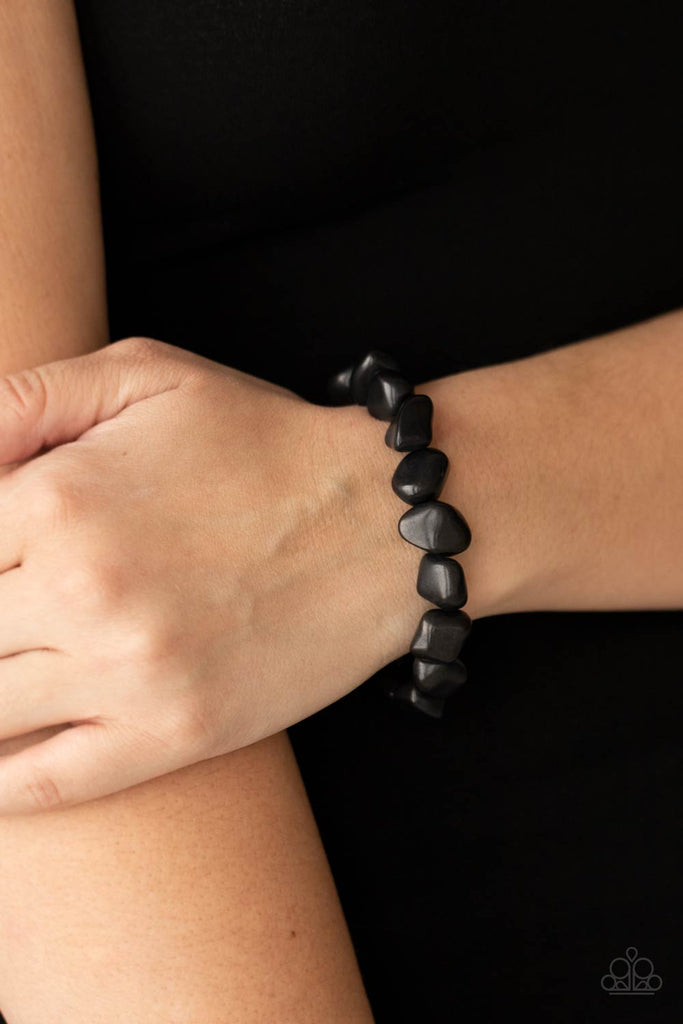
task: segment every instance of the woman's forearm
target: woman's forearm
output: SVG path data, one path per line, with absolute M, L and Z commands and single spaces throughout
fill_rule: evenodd
M 416 389 L 431 395 L 435 405 L 433 444 L 448 453 L 452 467 L 441 497 L 461 510 L 471 524 L 472 546 L 458 557 L 467 575 L 470 596 L 466 609 L 473 617 L 498 613 L 543 610 L 673 609 L 683 606 L 683 311 L 676 311 L 633 326 L 516 361 L 433 380 Z
M 108 341 L 104 265 L 95 143 L 76 20 L 71 0 L 6 0 L 0 6 L 0 373 L 4 374 L 52 360 L 92 351 Z

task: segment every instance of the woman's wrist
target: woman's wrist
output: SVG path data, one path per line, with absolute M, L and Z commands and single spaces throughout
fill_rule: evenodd
M 683 316 L 679 311 L 602 336 L 566 345 L 520 359 L 429 381 L 415 389 L 429 394 L 434 403 L 434 446 L 444 448 L 452 463 L 444 489 L 444 499 L 461 508 L 472 529 L 472 546 L 459 557 L 471 588 L 471 617 L 512 612 L 679 607 L 681 588 L 679 511 L 683 485 L 679 466 L 683 429 L 677 393 L 680 377 Z
M 683 417 L 679 391 L 683 372 L 683 311 L 676 310 L 642 322 L 516 360 L 429 382 L 423 388 L 435 399 L 436 445 L 443 444 L 455 469 L 446 489 L 447 495 L 463 494 L 463 513 L 471 519 L 473 546 L 462 558 L 473 557 L 472 578 L 479 573 L 478 589 L 494 612 L 680 609 L 683 592 L 683 537 L 679 521 L 683 502 Z
M 533 572 L 534 557 L 524 536 L 525 504 L 530 498 L 530 480 L 525 479 L 525 457 L 535 419 L 528 409 L 529 395 L 522 402 L 510 374 L 500 372 L 504 367 L 496 366 L 462 372 L 416 385 L 415 392 L 429 395 L 434 405 L 432 446 L 445 452 L 449 459 L 450 467 L 440 498 L 460 511 L 470 526 L 472 535 L 471 545 L 457 556 L 467 578 L 468 600 L 464 608 L 471 619 L 520 610 L 520 602 Z
M 518 511 L 509 501 L 513 483 L 513 465 L 507 445 L 511 438 L 512 403 L 500 394 L 495 371 L 469 371 L 414 387 L 417 393 L 429 394 L 434 403 L 432 447 L 443 450 L 451 463 L 440 498 L 460 511 L 473 531 L 470 547 L 456 556 L 466 574 L 468 598 L 462 609 L 473 619 L 514 609 L 520 578 L 512 540 L 520 528 L 515 518 Z M 344 547 L 357 569 L 360 586 L 358 596 L 380 620 L 376 640 L 378 656 L 384 664 L 407 653 L 421 615 L 433 606 L 416 592 L 416 576 L 424 551 L 406 542 L 398 533 L 398 521 L 409 507 L 392 491 L 391 478 L 403 455 L 384 443 L 388 423 L 372 418 L 362 405 L 314 407 L 326 454 L 329 485 L 336 490 L 345 513 L 339 520 L 338 529 L 347 530 Z

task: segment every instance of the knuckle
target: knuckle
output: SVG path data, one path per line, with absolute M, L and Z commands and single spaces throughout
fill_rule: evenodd
M 134 625 L 128 629 L 125 643 L 128 659 L 138 665 L 156 666 L 168 660 L 173 648 L 170 629 L 162 617 L 157 614 L 153 614 L 148 611 L 137 616 Z
M 72 562 L 69 567 L 61 572 L 56 581 L 56 588 L 61 599 L 68 603 L 75 604 L 82 608 L 85 607 L 91 610 L 109 609 L 112 603 L 112 588 L 108 574 L 102 567 L 91 561 L 78 559 Z
M 82 497 L 74 483 L 65 477 L 61 477 L 53 473 L 49 475 L 44 474 L 33 482 L 30 498 L 32 512 L 40 519 L 54 526 L 69 526 L 84 513 L 84 503 Z
M 130 336 L 112 343 L 109 347 L 114 354 L 123 356 L 128 359 L 132 358 L 137 361 L 152 359 L 158 359 L 160 352 L 161 343 L 154 339 L 144 336 Z
M 47 401 L 47 394 L 44 380 L 38 368 L 26 368 L 0 378 L 0 400 L 5 408 L 24 423 L 28 416 L 40 418 L 45 409 Z
M 166 724 L 165 735 L 167 742 L 191 755 L 206 757 L 214 750 L 217 739 L 217 716 L 204 706 L 196 694 L 191 694 L 177 702 Z
M 65 802 L 55 781 L 46 773 L 35 770 L 24 783 L 24 791 L 29 807 L 34 810 L 47 810 L 64 806 Z

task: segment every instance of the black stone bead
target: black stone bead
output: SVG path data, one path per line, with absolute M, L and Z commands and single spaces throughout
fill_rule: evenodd
M 399 498 L 409 504 L 430 501 L 438 497 L 441 491 L 448 472 L 449 462 L 446 454 L 435 448 L 424 448 L 409 453 L 403 457 L 396 468 L 391 481 L 392 488 Z
M 422 557 L 418 571 L 417 586 L 418 593 L 427 600 L 445 610 L 454 610 L 459 608 L 467 602 L 467 591 L 464 572 L 460 563 L 443 555 L 427 553 Z
M 399 367 L 395 359 L 388 354 L 378 350 L 372 350 L 355 364 L 351 377 L 350 385 L 352 401 L 358 404 L 365 405 L 367 401 L 368 387 L 373 376 L 381 369 L 390 369 L 398 372 Z
M 410 396 L 403 402 L 388 428 L 385 437 L 385 443 L 396 451 L 409 452 L 428 446 L 432 438 L 432 426 L 433 402 L 428 395 L 419 394 Z
M 422 693 L 412 682 L 406 682 L 401 684 L 395 689 L 391 691 L 390 696 L 399 703 L 434 718 L 442 718 L 444 710 L 445 702 L 443 698 Z
M 372 416 L 381 420 L 391 420 L 396 414 L 401 404 L 412 392 L 412 386 L 398 371 L 387 369 L 378 371 L 371 379 L 367 393 L 367 408 Z
M 471 541 L 471 534 L 467 523 L 457 510 L 447 503 L 439 501 L 429 501 L 415 506 L 402 515 L 398 522 L 398 531 L 404 540 L 433 554 L 449 555 L 460 553 L 468 547 Z
M 463 611 L 448 612 L 438 609 L 431 609 L 424 613 L 419 623 L 410 646 L 411 653 L 417 657 L 442 662 L 453 662 L 458 656 L 471 628 L 471 618 Z
M 413 676 L 416 688 L 422 693 L 430 697 L 441 698 L 447 698 L 466 681 L 467 675 L 466 667 L 461 661 L 457 660 L 447 663 L 426 660 L 416 657 L 413 664 Z
M 327 384 L 327 390 L 330 401 L 335 405 L 353 404 L 353 400 L 351 394 L 351 379 L 354 367 L 352 365 L 330 377 Z

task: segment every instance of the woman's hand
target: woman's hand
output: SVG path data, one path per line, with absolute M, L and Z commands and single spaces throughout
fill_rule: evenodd
M 0 378 L 0 464 L 16 464 L 0 480 L 0 740 L 63 723 L 73 724 L 47 740 L 0 759 L 0 813 L 22 813 L 82 802 L 251 743 L 292 724 L 345 694 L 406 650 L 420 614 L 428 606 L 414 591 L 420 552 L 401 540 L 395 525 L 404 507 L 388 483 L 399 456 L 383 444 L 384 427 L 357 407 L 337 409 L 311 405 L 289 391 L 161 342 L 133 337 L 96 352 Z

